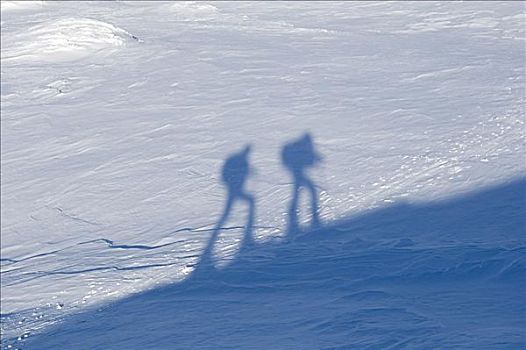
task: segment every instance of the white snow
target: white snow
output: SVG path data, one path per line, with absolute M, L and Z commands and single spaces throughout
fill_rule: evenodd
M 1 1 L 0 11 L 4 14 L 10 12 L 20 11 L 35 10 L 41 9 L 45 5 L 45 1 L 41 0 L 42 1 Z
M 512 189 L 524 190 L 525 160 L 525 61 L 524 4 L 517 2 L 317 2 L 2 2 L 1 111 L 2 347 L 45 348 L 77 342 L 75 348 L 168 348 L 174 337 L 181 348 L 319 349 L 324 348 L 478 348 L 520 348 L 524 346 L 524 301 L 508 299 L 524 292 L 524 262 L 524 227 L 520 227 L 524 196 L 512 196 Z M 283 145 L 309 131 L 324 162 L 308 172 L 318 188 L 323 239 L 316 232 L 292 239 L 285 234 L 292 179 L 279 158 Z M 237 203 L 211 251 L 218 274 L 209 273 L 209 284 L 196 272 L 227 198 L 219 175 L 225 159 L 248 144 L 253 146 L 247 191 L 257 197 L 252 247 L 245 248 L 246 205 Z M 301 224 L 309 223 L 307 195 L 301 193 Z M 111 330 L 93 322 L 82 328 L 82 317 L 114 322 Z M 486 192 L 502 201 L 462 201 Z M 130 325 L 131 319 L 149 330 L 150 338 Z M 116 318 L 112 311 L 95 312 L 112 304 L 124 317 Z M 503 282 L 506 271 L 511 271 L 516 280 Z M 484 227 L 485 215 L 500 215 Z M 504 304 L 485 309 L 496 298 Z M 157 288 L 170 284 L 172 294 Z M 393 278 L 380 288 L 376 281 Z M 484 324 L 467 328 L 475 320 Z M 446 312 L 458 310 L 449 320 Z
M 2 61 L 7 62 L 14 60 L 27 60 L 41 62 L 55 62 L 76 60 L 98 54 L 113 48 L 117 48 L 125 45 L 127 41 L 132 40 L 133 36 L 124 30 L 107 23 L 87 18 L 66 18 L 30 27 L 25 33 L 19 35 L 14 43 L 9 42 L 9 37 L 6 38 L 8 50 L 3 51 Z

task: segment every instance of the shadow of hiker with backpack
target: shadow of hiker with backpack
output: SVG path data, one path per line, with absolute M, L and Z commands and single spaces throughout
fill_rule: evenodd
M 298 206 L 300 190 L 302 188 L 306 189 L 310 196 L 312 228 L 318 228 L 320 225 L 318 202 L 318 196 L 315 185 L 312 180 L 309 179 L 305 173 L 308 168 L 313 167 L 322 160 L 321 156 L 315 151 L 313 142 L 310 133 L 305 133 L 302 137 L 283 146 L 281 154 L 281 158 L 284 165 L 291 173 L 293 177 L 293 192 L 288 211 L 288 227 L 287 234 L 291 235 L 299 231 L 298 212 Z
M 245 228 L 243 246 L 252 243 L 252 231 L 255 214 L 255 201 L 254 196 L 246 192 L 244 188 L 247 179 L 251 172 L 248 159 L 249 154 L 251 150 L 251 146 L 247 145 L 244 149 L 237 153 L 232 154 L 226 159 L 221 172 L 221 178 L 227 190 L 227 200 L 222 214 L 215 227 L 212 235 L 203 253 L 200 265 L 206 264 L 207 260 L 211 260 L 213 247 L 222 228 L 229 216 L 235 202 L 240 201 L 245 201 L 248 205 L 248 216 Z

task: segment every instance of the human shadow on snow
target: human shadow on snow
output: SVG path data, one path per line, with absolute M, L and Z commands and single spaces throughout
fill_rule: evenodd
M 67 317 L 60 324 L 16 344 L 24 349 L 341 349 L 404 348 L 441 348 L 518 349 L 525 345 L 525 307 L 522 299 L 526 290 L 524 252 L 526 179 L 518 178 L 496 186 L 439 201 L 415 204 L 404 203 L 371 210 L 296 233 L 279 242 L 259 243 L 251 239 L 255 207 L 254 197 L 245 191 L 244 184 L 250 172 L 248 158 L 250 150 L 248 146 L 226 160 L 222 174 L 228 193 L 224 210 L 195 270 L 186 280 L 135 294 L 105 306 Z M 309 135 L 283 147 L 282 160 L 291 171 L 294 181 L 289 216 L 295 215 L 298 192 L 302 186 L 311 194 L 313 221 L 317 216 L 317 197 L 314 184 L 304 174 L 305 169 L 319 160 Z M 247 227 L 242 245 L 237 255 L 226 268 L 215 268 L 211 255 L 217 236 L 233 205 L 238 199 L 248 205 Z M 289 153 L 300 152 L 306 159 L 291 158 Z M 298 220 L 292 216 L 290 224 L 293 229 Z
M 313 229 L 319 228 L 321 224 L 319 216 L 318 195 L 314 182 L 307 176 L 306 172 L 309 168 L 313 167 L 323 159 L 316 150 L 310 133 L 305 133 L 301 138 L 291 141 L 283 146 L 281 154 L 281 158 L 284 165 L 291 174 L 293 178 L 293 190 L 289 207 L 287 212 L 288 216 L 287 235 L 295 235 L 300 229 L 298 218 L 298 207 L 300 191 L 302 189 L 307 190 L 310 198 L 311 214 L 311 224 Z
M 245 184 L 251 173 L 249 162 L 249 156 L 251 149 L 251 145 L 246 145 L 244 149 L 227 157 L 223 165 L 221 172 L 221 178 L 226 188 L 227 193 L 225 207 L 201 256 L 201 261 L 199 267 L 213 263 L 212 255 L 215 244 L 219 236 L 220 232 L 231 213 L 234 204 L 240 201 L 245 202 L 248 206 L 247 210 L 248 214 L 246 224 L 244 225 L 243 244 L 248 246 L 252 241 L 252 230 L 254 225 L 255 213 L 255 197 L 246 191 Z

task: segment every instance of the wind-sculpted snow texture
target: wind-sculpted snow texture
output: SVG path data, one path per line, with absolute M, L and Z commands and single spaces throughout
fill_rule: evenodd
M 525 214 L 526 210 L 524 4 L 519 2 L 209 2 L 7 2 L 1 2 L 1 249 L 1 349 L 522 349 L 526 347 Z M 291 144 L 301 145 L 302 157 L 286 155 Z

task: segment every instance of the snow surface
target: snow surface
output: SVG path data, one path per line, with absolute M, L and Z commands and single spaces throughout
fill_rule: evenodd
M 408 348 L 521 349 L 526 347 L 525 202 L 525 19 L 524 2 L 464 2 L 21 2 L 1 1 L 1 27 L 1 243 L 2 349 L 395 349 Z M 283 146 L 310 131 L 322 162 L 307 173 L 318 189 L 322 227 L 311 231 L 308 194 L 300 193 L 301 232 L 287 232 L 293 180 L 279 158 Z M 247 204 L 236 202 L 222 230 L 213 230 L 225 206 L 226 194 L 220 175 L 224 161 L 249 143 L 252 147 L 246 192 L 255 196 L 254 223 L 247 226 Z

